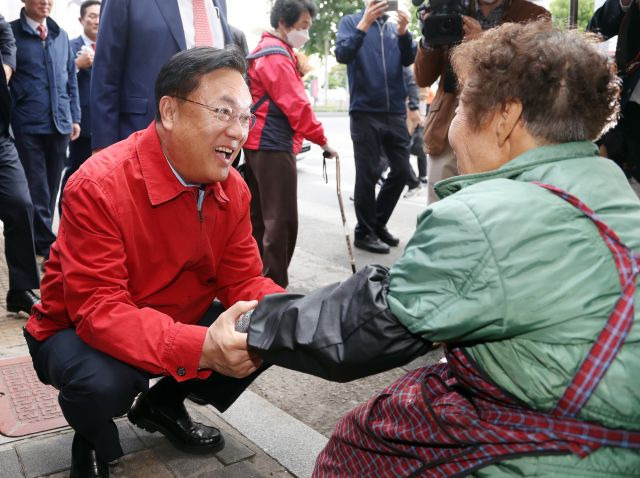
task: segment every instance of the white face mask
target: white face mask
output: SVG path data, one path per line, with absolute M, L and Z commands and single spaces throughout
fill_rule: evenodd
M 299 48 L 303 46 L 309 39 L 309 29 L 293 29 L 287 33 L 286 37 L 289 44 L 294 48 Z

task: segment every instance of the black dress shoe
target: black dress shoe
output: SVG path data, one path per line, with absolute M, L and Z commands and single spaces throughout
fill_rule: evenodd
M 97 459 L 95 451 L 90 444 L 76 433 L 73 440 L 72 447 L 72 461 L 70 473 L 70 478 L 109 478 L 109 468 L 107 462 L 102 462 Z
M 400 242 L 398 238 L 392 235 L 386 227 L 379 228 L 375 231 L 377 236 L 380 240 L 388 245 L 393 247 L 398 246 L 399 242 Z
M 159 405 L 153 404 L 148 398 L 146 393 L 142 393 L 137 398 L 128 413 L 129 420 L 137 426 L 151 433 L 158 431 L 165 435 L 175 447 L 185 452 L 196 453 L 215 452 L 224 448 L 224 440 L 219 430 L 193 421 L 189 416 L 183 403 L 171 406 L 163 404 Z
M 356 237 L 354 241 L 354 246 L 360 249 L 366 250 L 375 253 L 386 254 L 390 252 L 389 246 L 381 241 L 375 234 L 369 234 L 361 238 Z
M 15 313 L 24 312 L 30 315 L 32 306 L 38 303 L 41 299 L 31 290 L 9 290 L 7 294 L 6 303 L 7 311 Z
M 206 399 L 195 393 L 191 393 L 186 397 L 191 401 L 199 405 L 207 405 L 208 403 Z

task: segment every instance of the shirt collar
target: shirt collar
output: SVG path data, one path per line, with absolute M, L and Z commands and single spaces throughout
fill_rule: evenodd
M 547 145 L 529 150 L 504 164 L 499 168 L 489 172 L 456 176 L 439 182 L 435 186 L 436 193 L 441 198 L 451 195 L 466 187 L 489 179 L 506 178 L 513 178 L 533 168 L 546 163 L 558 162 L 564 160 L 598 155 L 598 148 L 594 143 L 586 141 Z
M 167 160 L 162 150 L 156 127 L 156 122 L 152 121 L 137 139 L 135 146 L 150 203 L 155 206 L 169 201 L 185 192 L 192 192 L 194 186 L 199 188 L 199 185 L 191 185 L 185 182 Z M 211 192 L 220 206 L 224 207 L 230 201 L 219 181 L 205 186 L 205 194 Z
M 81 34 L 82 40 L 83 38 L 84 45 L 91 47 L 92 44 L 96 42 L 95 41 L 91 39 L 83 32 Z
M 34 33 L 38 33 L 39 35 L 38 30 L 37 31 L 38 26 L 43 25 L 45 29 L 45 33 L 49 29 L 47 28 L 46 19 L 41 23 L 38 22 L 29 17 L 25 14 L 25 19 L 27 23 L 32 29 Z
M 202 187 L 202 185 L 189 183 L 186 182 L 173 166 L 170 161 L 163 148 L 162 147 L 164 156 L 171 170 L 180 183 L 185 187 L 198 187 L 198 188 Z

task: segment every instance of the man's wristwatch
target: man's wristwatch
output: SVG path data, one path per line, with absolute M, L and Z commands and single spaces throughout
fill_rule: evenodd
M 250 318 L 252 314 L 255 309 L 252 309 L 247 312 L 243 313 L 237 320 L 235 325 L 235 329 L 237 332 L 246 333 L 249 327 L 250 322 Z

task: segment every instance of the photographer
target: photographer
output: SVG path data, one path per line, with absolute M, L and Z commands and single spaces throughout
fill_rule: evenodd
M 353 143 L 356 174 L 354 200 L 357 223 L 355 230 L 354 247 L 374 253 L 390 253 L 390 247 L 398 246 L 400 240 L 389 232 L 386 225 L 406 184 L 409 173 L 409 150 L 410 140 L 406 125 L 406 91 L 403 79 L 403 67 L 413 64 L 416 48 L 412 36 L 407 27 L 410 19 L 408 13 L 400 11 L 394 12 L 395 22 L 389 20 L 388 8 L 397 8 L 397 2 L 365 0 L 365 8 L 358 13 L 344 16 L 338 24 L 335 53 L 338 62 L 347 65 L 350 99 L 349 111 L 351 136 Z M 390 172 L 376 197 L 375 186 L 380 174 L 379 161 L 383 152 L 389 160 Z
M 449 127 L 457 105 L 458 98 L 457 80 L 450 65 L 449 58 L 450 48 L 455 45 L 442 45 L 434 46 L 426 44 L 424 37 L 420 40 L 414 65 L 416 80 L 419 87 L 430 86 L 439 79 L 437 92 L 426 119 L 424 138 L 425 148 L 428 155 L 428 205 L 439 199 L 434 190 L 434 185 L 439 181 L 458 174 L 456 158 L 447 138 Z M 467 15 L 462 16 L 463 39 L 475 38 L 483 31 L 504 23 L 523 23 L 535 20 L 540 17 L 550 18 L 549 11 L 526 0 L 471 0 L 466 8 Z M 461 7 L 465 0 L 447 0 L 439 4 L 444 5 L 455 3 Z M 434 15 L 438 13 L 432 9 L 423 13 L 421 18 L 423 22 L 429 15 Z

